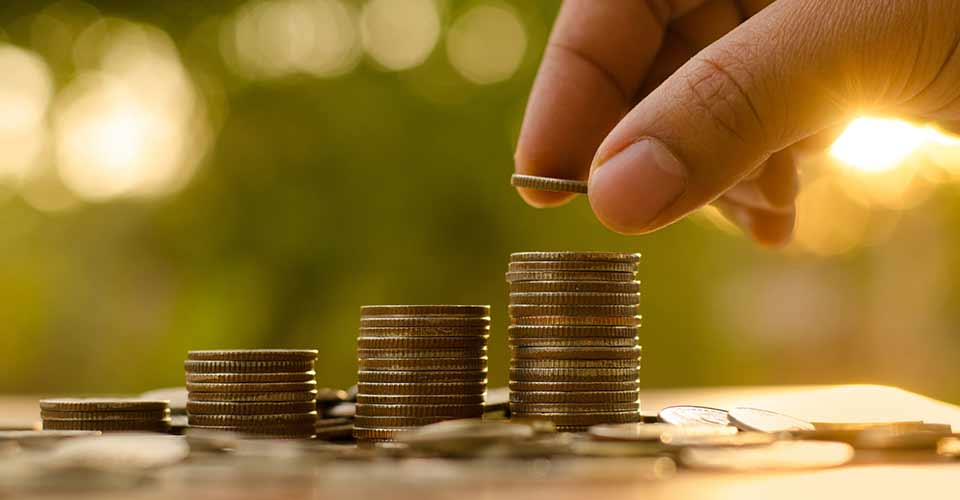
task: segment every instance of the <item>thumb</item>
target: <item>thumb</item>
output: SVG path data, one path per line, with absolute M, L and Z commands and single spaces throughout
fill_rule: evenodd
M 957 26 L 934 26 L 910 21 L 922 15 L 903 6 L 910 4 L 920 12 L 926 2 L 877 1 L 882 9 L 871 2 L 818 2 L 811 0 L 778 1 L 696 55 L 628 113 L 602 142 L 595 156 L 589 181 L 589 200 L 598 218 L 611 229 L 624 233 L 644 233 L 658 229 L 711 202 L 760 165 L 770 154 L 843 120 L 861 105 L 888 106 L 906 101 L 893 92 L 904 92 L 916 76 L 911 70 L 919 56 L 902 57 L 905 45 L 915 52 L 932 50 L 929 43 L 923 44 L 924 29 L 948 32 Z M 950 55 L 950 36 L 944 36 L 946 56 Z M 886 49 L 888 57 L 878 57 Z

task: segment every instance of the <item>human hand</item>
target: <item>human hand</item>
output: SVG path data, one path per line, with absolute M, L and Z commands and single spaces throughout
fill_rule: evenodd
M 652 232 L 711 202 L 758 242 L 773 245 L 786 244 L 793 232 L 798 181 L 792 153 L 800 147 L 826 147 L 843 123 L 857 114 L 869 112 L 927 121 L 960 120 L 960 2 L 945 0 L 566 0 L 555 23 L 527 108 L 515 157 L 517 173 L 571 179 L 589 179 L 589 200 L 598 219 L 609 228 L 628 235 Z M 546 207 L 566 203 L 571 194 L 520 189 L 521 196 L 533 206 Z

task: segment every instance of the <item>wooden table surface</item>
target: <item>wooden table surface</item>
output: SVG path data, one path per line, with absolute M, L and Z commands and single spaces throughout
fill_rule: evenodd
M 833 469 L 774 473 L 725 473 L 684 470 L 658 478 L 637 472 L 647 470 L 644 459 L 466 460 L 414 459 L 361 462 L 330 461 L 305 465 L 300 458 L 280 455 L 272 457 L 209 464 L 189 462 L 165 469 L 120 487 L 104 487 L 102 479 L 87 487 L 48 491 L 32 489 L 26 494 L 0 476 L 0 498 L 70 498 L 130 499 L 135 498 L 343 498 L 351 500 L 374 499 L 547 499 L 556 500 L 593 498 L 614 499 L 795 499 L 858 498 L 912 500 L 921 496 L 960 497 L 960 461 L 933 458 L 884 460 L 877 463 L 861 463 Z M 752 406 L 783 412 L 812 421 L 831 422 L 866 422 L 918 420 L 951 424 L 956 432 L 960 431 L 960 408 L 888 386 L 796 386 L 770 387 L 648 390 L 640 394 L 645 412 L 676 404 L 694 404 L 719 407 Z M 37 419 L 36 397 L 0 397 L 0 425 Z

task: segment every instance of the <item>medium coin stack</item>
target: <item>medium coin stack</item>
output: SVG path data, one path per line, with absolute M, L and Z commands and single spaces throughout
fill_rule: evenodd
M 66 398 L 39 400 L 43 430 L 100 431 L 107 432 L 118 431 L 169 432 L 171 426 L 169 403 L 164 400 L 147 400 L 120 398 L 115 399 L 103 398 L 89 398 L 81 399 Z
M 356 413 L 354 421 L 354 438 L 365 441 L 390 441 L 397 432 L 444 420 L 481 417 L 483 413 L 487 371 L 487 340 L 489 336 L 489 306 L 467 305 L 384 305 L 362 307 L 358 342 L 359 378 Z
M 185 362 L 186 382 L 188 393 L 187 410 L 190 427 L 231 431 L 260 437 L 281 438 L 311 438 L 315 433 L 317 391 L 314 368 L 318 350 L 236 350 L 190 351 Z
M 513 417 L 551 421 L 562 431 L 583 431 L 590 425 L 635 422 L 640 419 L 638 395 L 640 348 L 637 335 L 640 319 L 637 313 L 640 296 L 636 275 L 640 254 L 594 252 L 525 252 L 512 254 L 506 278 L 510 286 L 510 410 Z

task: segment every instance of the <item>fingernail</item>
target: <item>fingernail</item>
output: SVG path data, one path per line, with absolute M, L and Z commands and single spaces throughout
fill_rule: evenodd
M 588 187 L 590 203 L 596 215 L 605 225 L 619 232 L 643 232 L 684 191 L 686 184 L 686 168 L 660 141 L 650 138 L 642 138 L 598 165 L 591 174 Z

